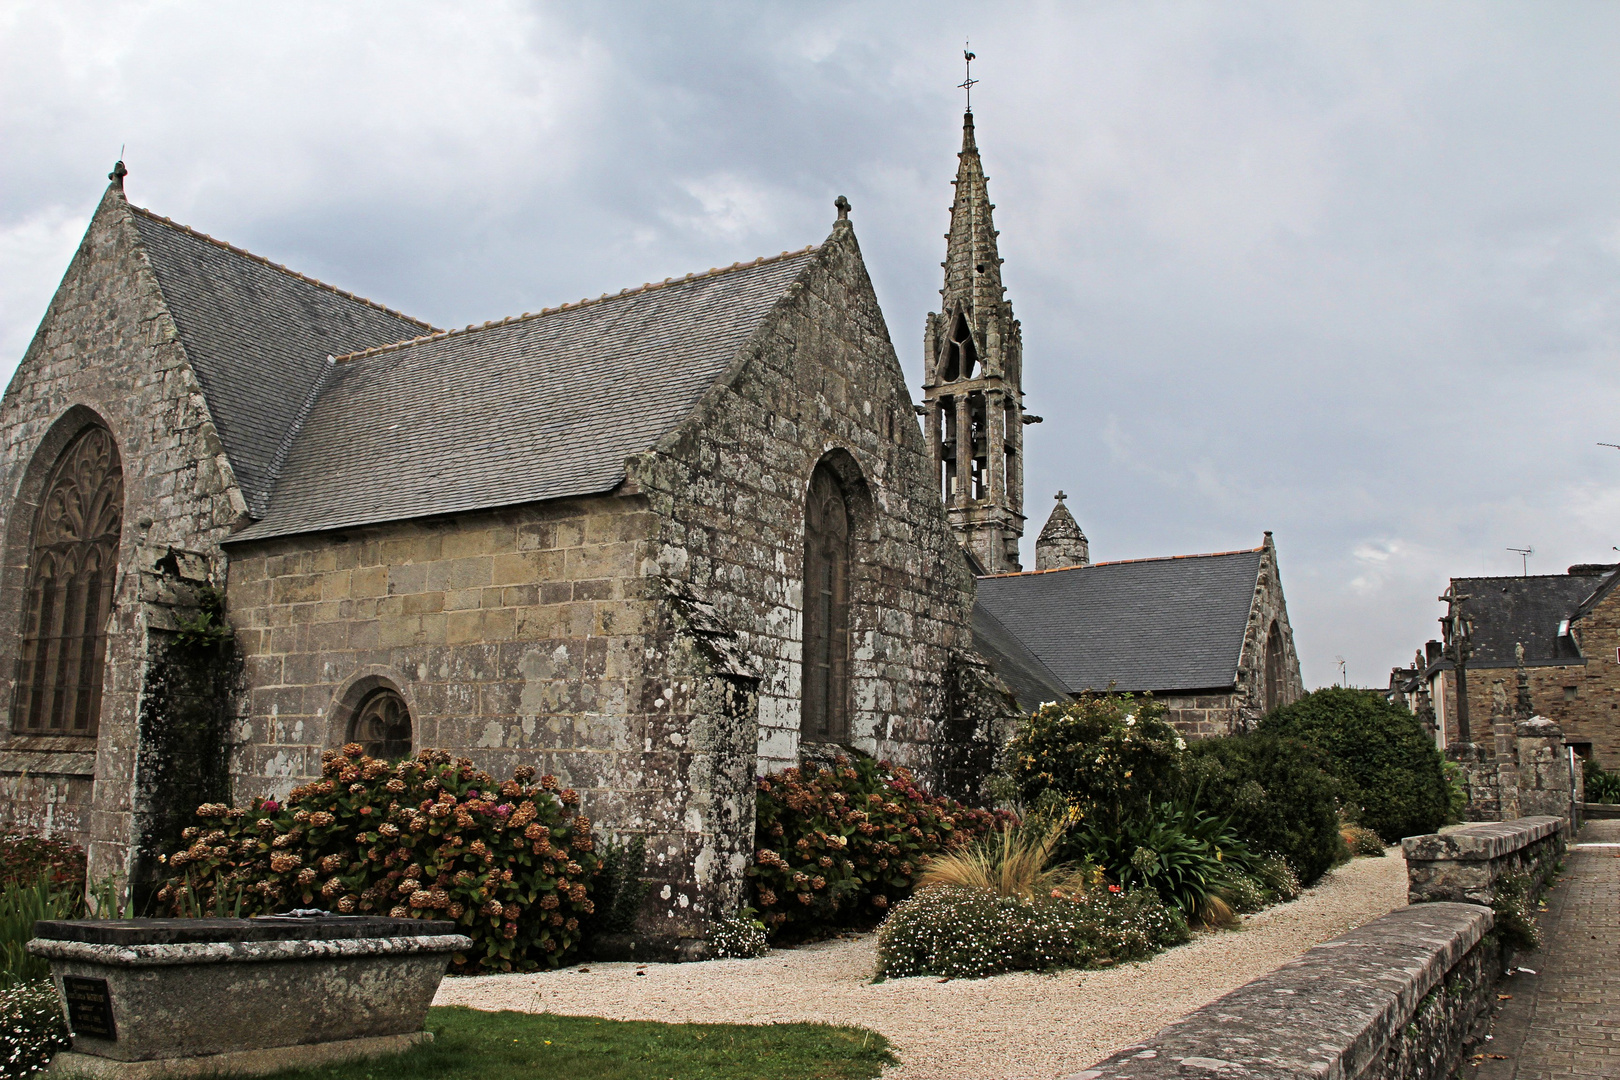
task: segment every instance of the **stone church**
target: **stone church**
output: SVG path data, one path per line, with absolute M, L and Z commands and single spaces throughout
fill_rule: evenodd
M 295 272 L 130 203 L 121 162 L 0 405 L 0 823 L 47 830 L 88 843 L 93 877 L 131 872 L 142 838 L 140 706 L 163 646 L 215 590 L 244 663 L 232 750 L 233 797 L 273 796 L 318 773 L 321 751 L 356 740 L 381 756 L 445 747 L 500 775 L 530 764 L 578 789 L 600 830 L 646 835 L 655 895 L 642 931 L 669 940 L 702 935 L 706 920 L 741 903 L 753 843 L 753 778 L 841 745 L 904 763 L 944 790 L 972 790 L 1019 698 L 1079 691 L 1044 641 L 993 599 L 1021 566 L 1023 447 L 1022 338 L 1006 295 L 971 112 L 965 121 L 939 312 L 928 316 L 922 405 L 909 393 L 842 197 L 830 235 L 818 244 L 462 329 L 444 330 Z

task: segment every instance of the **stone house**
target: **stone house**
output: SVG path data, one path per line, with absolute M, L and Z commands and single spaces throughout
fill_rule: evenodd
M 1620 595 L 1615 595 L 1620 569 L 1610 564 L 1576 564 L 1560 575 L 1453 578 L 1448 595 L 1464 597 L 1460 606 L 1470 626 L 1465 674 L 1469 720 L 1468 739 L 1461 738 L 1455 665 L 1441 641 L 1429 641 L 1416 664 L 1395 678 L 1398 693 L 1415 704 L 1435 732 L 1436 742 L 1443 750 L 1461 742 L 1489 744 L 1500 694 L 1516 695 L 1520 646 L 1530 695 L 1526 713 L 1554 722 L 1580 757 L 1594 757 L 1608 769 L 1620 765 Z
M 842 198 L 833 231 L 820 245 L 448 332 L 290 271 L 128 203 L 121 163 L 0 406 L 0 593 L 1 818 L 88 841 L 93 875 L 129 873 L 141 835 L 139 705 L 155 653 L 209 586 L 220 590 L 246 668 L 232 765 L 235 798 L 275 795 L 318 773 L 321 750 L 358 740 L 380 755 L 444 746 L 499 774 L 529 763 L 577 788 L 601 830 L 646 835 L 654 890 L 642 931 L 669 943 L 702 935 L 706 920 L 740 904 L 753 840 L 753 777 L 838 743 L 944 776 L 948 740 L 972 741 L 981 718 L 1007 708 L 972 648 L 973 580 L 942 505 L 932 461 Z
M 1167 706 L 1167 719 L 1189 738 L 1244 732 L 1267 711 L 1298 699 L 1304 691 L 1271 533 L 1258 548 L 1216 554 L 1090 563 L 1087 541 L 1060 500 L 1037 545 L 1037 570 L 979 577 L 974 625 L 979 647 L 1026 708 L 1061 696 L 1112 688 L 1121 692 L 1148 693 Z

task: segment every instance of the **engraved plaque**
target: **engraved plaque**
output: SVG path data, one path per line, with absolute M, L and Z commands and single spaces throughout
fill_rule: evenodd
M 109 988 L 106 980 L 72 976 L 62 976 L 62 985 L 69 1016 L 69 1027 L 74 1035 L 117 1041 Z

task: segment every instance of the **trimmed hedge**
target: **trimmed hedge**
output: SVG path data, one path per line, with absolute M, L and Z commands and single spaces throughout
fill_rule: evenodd
M 1190 795 L 1213 814 L 1227 818 L 1233 831 L 1253 850 L 1278 855 L 1287 860 L 1307 888 L 1347 855 L 1340 832 L 1340 805 L 1343 786 L 1334 774 L 1333 764 L 1324 752 L 1297 739 L 1263 733 L 1209 738 L 1191 744 L 1185 764 L 1185 779 Z
M 1343 781 L 1351 815 L 1391 844 L 1407 836 L 1432 833 L 1445 823 L 1450 807 L 1450 791 L 1441 754 L 1414 714 L 1390 702 L 1378 691 L 1329 686 L 1312 692 L 1264 717 L 1257 730 L 1264 734 L 1300 739 L 1324 751 L 1332 771 Z
M 758 779 L 756 799 L 756 851 L 749 872 L 762 921 L 772 935 L 814 936 L 840 926 L 875 923 L 891 905 L 909 895 L 921 867 L 931 855 L 957 847 L 1009 820 L 1011 816 L 973 808 L 920 790 L 909 771 L 865 756 L 853 759 L 841 756 L 829 764 L 812 763 Z
M 208 803 L 196 811 L 205 824 L 186 828 L 188 847 L 166 857 L 172 875 L 157 896 L 175 915 L 256 914 L 316 905 L 345 914 L 372 912 L 400 917 L 450 919 L 475 941 L 472 950 L 453 959 L 458 970 L 505 971 L 559 965 L 581 941 L 581 921 L 595 910 L 590 894 L 600 866 L 588 819 L 577 814 L 579 796 L 548 774 L 534 784 L 535 770 L 525 765 L 504 783 L 443 751 L 433 750 L 393 764 L 366 756 L 358 743 L 323 753 L 323 779 L 295 788 L 284 806 L 272 801 L 257 802 L 251 812 Z

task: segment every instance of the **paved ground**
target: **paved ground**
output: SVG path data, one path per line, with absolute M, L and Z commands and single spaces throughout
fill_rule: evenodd
M 859 1025 L 889 1036 L 902 1063 L 890 1080 L 1048 1080 L 1080 1070 L 1326 940 L 1406 904 L 1406 868 L 1397 848 L 1384 858 L 1361 858 L 1332 873 L 1300 899 L 1247 918 L 1242 930 L 1200 935 L 1195 941 L 1146 962 L 1111 970 L 1042 975 L 1021 973 L 980 980 L 899 979 L 873 985 L 874 942 L 871 935 L 767 954 L 764 958 L 675 965 L 600 964 L 541 974 L 447 979 L 435 1003 L 602 1017 L 675 1021 L 758 1023 L 804 1020 Z
M 1540 921 L 1544 936 L 1543 948 L 1516 960 L 1517 967 L 1528 968 L 1505 979 L 1499 989 L 1510 997 L 1502 1002 L 1485 1055 L 1475 1065 L 1477 1080 L 1552 1080 L 1556 1078 L 1620 1078 L 1620 820 L 1590 821 L 1578 835 Z

